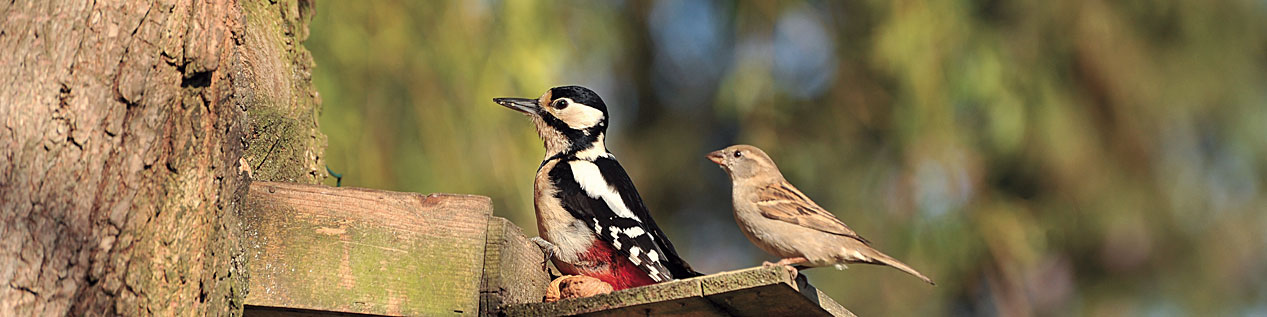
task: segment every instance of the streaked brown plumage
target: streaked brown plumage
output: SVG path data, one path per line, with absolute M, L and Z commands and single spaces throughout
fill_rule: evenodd
M 732 194 L 735 216 L 741 230 L 755 245 L 767 252 L 782 258 L 779 262 L 766 265 L 793 265 L 807 267 L 834 266 L 842 269 L 845 263 L 862 263 L 887 265 L 906 272 L 932 284 L 931 279 L 907 265 L 871 247 L 871 243 L 785 180 L 775 163 L 761 149 L 748 145 L 735 145 L 709 154 L 708 158 L 722 167 L 732 178 Z

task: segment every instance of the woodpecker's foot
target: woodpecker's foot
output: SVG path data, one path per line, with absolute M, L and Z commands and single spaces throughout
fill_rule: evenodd
M 543 271 L 550 272 L 548 266 L 551 259 L 553 259 L 559 248 L 550 242 L 543 239 L 539 237 L 534 237 L 529 239 L 536 244 L 543 252 L 544 258 L 541 264 Z

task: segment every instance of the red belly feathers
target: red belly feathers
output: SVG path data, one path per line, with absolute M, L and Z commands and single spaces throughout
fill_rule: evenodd
M 649 275 L 636 266 L 626 257 L 618 254 L 616 250 L 608 243 L 597 239 L 584 254 L 580 255 L 581 261 L 593 261 L 607 263 L 609 265 L 592 268 L 580 267 L 574 267 L 575 272 L 569 272 L 560 266 L 560 270 L 565 274 L 590 276 L 601 280 L 609 284 L 616 290 L 655 284 Z

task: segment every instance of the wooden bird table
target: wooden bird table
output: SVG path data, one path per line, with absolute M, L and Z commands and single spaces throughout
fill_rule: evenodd
M 782 268 L 754 268 L 624 290 L 592 297 L 541 303 L 550 276 L 541 269 L 543 254 L 516 226 L 505 219 L 493 216 L 490 198 L 472 195 L 404 193 L 367 189 L 268 182 L 253 182 L 242 216 L 248 252 L 246 267 L 249 283 L 245 312 L 247 316 L 416 316 L 457 315 L 509 316 L 634 315 L 744 316 L 853 316 L 850 312 L 800 278 L 794 279 Z

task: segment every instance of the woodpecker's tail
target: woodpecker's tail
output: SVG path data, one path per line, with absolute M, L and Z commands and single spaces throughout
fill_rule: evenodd
M 878 251 L 872 250 L 874 254 L 869 254 L 871 258 L 871 264 L 881 264 L 890 266 L 917 277 L 932 285 L 936 285 L 931 279 L 904 263 Z

